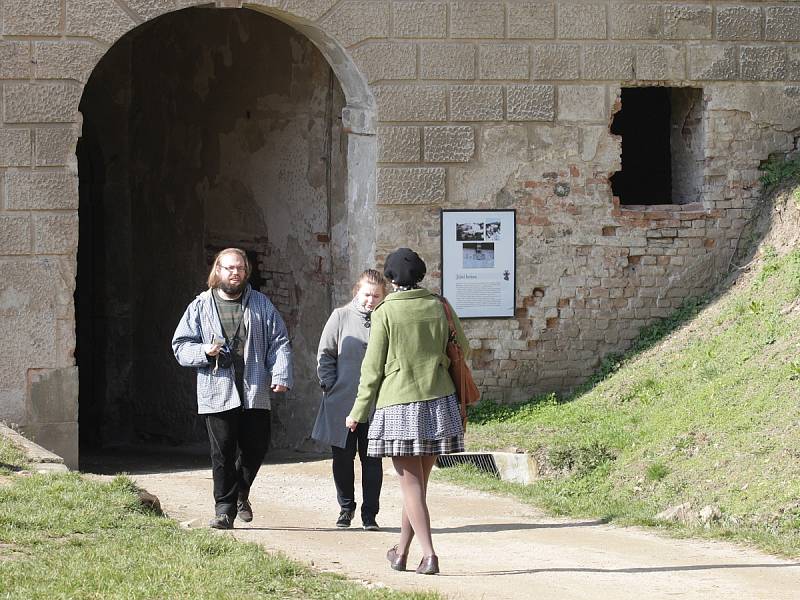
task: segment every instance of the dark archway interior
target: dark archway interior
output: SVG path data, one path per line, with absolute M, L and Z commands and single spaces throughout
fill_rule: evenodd
M 80 107 L 84 120 L 78 151 L 80 190 L 80 232 L 76 297 L 81 451 L 146 441 L 179 444 L 204 440 L 202 421 L 197 417 L 193 371 L 178 366 L 169 347 L 173 331 L 188 302 L 204 289 L 211 257 L 220 247 L 244 247 L 254 265 L 253 285 L 266 292 L 287 320 L 295 351 L 295 390 L 273 410 L 274 444 L 285 446 L 306 441 L 318 400 L 314 375 L 316 342 L 331 306 L 326 289 L 332 271 L 330 217 L 342 212 L 346 174 L 346 137 L 340 128 L 344 94 L 324 58 L 306 38 L 283 23 L 254 11 L 199 8 L 171 13 L 139 27 L 118 41 L 100 62 L 86 86 Z

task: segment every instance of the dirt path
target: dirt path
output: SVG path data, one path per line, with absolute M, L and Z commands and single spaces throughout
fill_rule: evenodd
M 323 570 L 334 571 L 365 582 L 409 590 L 436 589 L 452 599 L 577 599 L 588 598 L 643 599 L 679 598 L 683 599 L 792 600 L 800 599 L 800 562 L 786 561 L 724 543 L 668 539 L 634 528 L 617 528 L 596 522 L 552 519 L 516 501 L 433 482 L 429 492 L 435 543 L 443 574 L 435 577 L 391 571 L 385 558 L 385 550 L 396 542 L 399 522 L 399 488 L 387 460 L 381 513 L 378 517 L 382 532 L 363 531 L 357 516 L 352 529 L 339 530 L 332 526 L 338 513 L 328 460 L 302 460 L 293 459 L 264 465 L 251 494 L 255 517 L 251 524 L 237 523 L 232 535 L 284 553 Z M 204 527 L 212 512 L 210 471 L 199 458 L 191 464 L 145 470 L 126 468 L 141 486 L 158 496 L 168 515 L 193 527 Z M 408 564 L 419 562 L 421 552 L 414 544 Z M 113 464 L 105 464 L 105 471 L 113 470 Z

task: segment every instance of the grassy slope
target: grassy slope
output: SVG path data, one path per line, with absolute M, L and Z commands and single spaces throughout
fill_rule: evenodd
M 654 346 L 651 339 L 698 310 L 692 305 L 669 321 L 643 333 L 638 347 L 652 346 L 620 361 L 603 380 L 563 402 L 544 397 L 516 407 L 479 406 L 473 413 L 467 444 L 471 450 L 517 447 L 537 454 L 549 469 L 549 476 L 531 486 L 509 486 L 469 473 L 442 475 L 486 488 L 503 489 L 560 514 L 600 516 L 623 523 L 655 524 L 654 516 L 667 507 L 690 501 L 696 511 L 707 505 L 717 505 L 724 517 L 709 529 L 675 527 L 678 532 L 746 540 L 776 553 L 799 556 L 800 548 L 800 248 L 780 257 L 768 248 L 750 274 L 692 318 L 681 329 Z

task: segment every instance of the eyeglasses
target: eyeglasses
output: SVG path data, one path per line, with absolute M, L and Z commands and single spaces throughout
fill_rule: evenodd
M 230 273 L 239 272 L 246 272 L 246 267 L 244 266 L 229 266 L 221 265 L 220 263 L 219 267 Z

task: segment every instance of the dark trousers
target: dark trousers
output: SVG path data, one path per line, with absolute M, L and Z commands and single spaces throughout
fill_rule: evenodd
M 359 425 L 355 432 L 349 432 L 345 448 L 332 446 L 333 460 L 333 476 L 337 493 L 337 500 L 342 510 L 355 511 L 356 507 L 355 497 L 354 470 L 354 461 L 356 453 L 358 453 L 362 469 L 362 498 L 361 517 L 374 517 L 379 511 L 379 500 L 383 477 L 382 462 L 380 458 L 367 456 L 367 439 L 368 427 L 364 425 Z
M 213 481 L 213 491 L 215 503 L 215 515 L 228 514 L 233 520 L 237 513 L 237 502 L 240 497 L 247 498 L 251 487 L 269 446 L 271 429 L 270 410 L 237 408 L 223 412 L 204 415 L 209 438 Z

